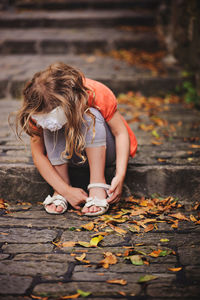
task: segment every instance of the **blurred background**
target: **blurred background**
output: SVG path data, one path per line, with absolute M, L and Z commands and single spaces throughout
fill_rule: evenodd
M 130 91 L 140 91 L 146 95 L 161 94 L 168 92 L 188 92 L 189 89 L 193 89 L 193 94 L 199 94 L 199 66 L 200 62 L 199 58 L 200 40 L 199 34 L 200 4 L 198 0 L 113 0 L 1 0 L 0 7 L 0 67 L 2 71 L 0 77 L 0 97 L 10 96 L 16 98 L 20 97 L 21 88 L 26 81 L 37 71 L 56 61 L 63 61 L 79 68 L 87 76 L 105 83 L 116 93 Z M 183 81 L 188 81 L 184 86 Z

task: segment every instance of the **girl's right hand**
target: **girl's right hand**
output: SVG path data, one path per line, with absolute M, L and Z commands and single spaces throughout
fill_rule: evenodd
M 79 210 L 80 209 L 81 209 L 80 203 L 85 203 L 88 196 L 86 192 L 82 189 L 80 188 L 76 188 L 69 186 L 66 193 L 63 196 L 74 208 Z

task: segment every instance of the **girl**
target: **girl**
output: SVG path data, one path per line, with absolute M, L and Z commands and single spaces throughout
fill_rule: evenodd
M 126 122 L 117 110 L 117 102 L 115 97 L 111 90 L 101 83 L 84 77 L 83 74 L 74 68 L 63 63 L 56 63 L 49 66 L 46 70 L 36 73 L 33 77 L 31 81 L 27 83 L 23 91 L 24 100 L 23 105 L 17 116 L 17 132 L 20 137 L 20 133 L 18 129 L 20 124 L 22 128 L 30 137 L 30 141 L 33 160 L 35 165 L 44 179 L 53 187 L 54 193 L 52 197 L 49 195 L 43 203 L 45 208 L 48 213 L 60 214 L 66 211 L 68 202 L 76 209 L 80 209 L 83 202 L 85 205 L 82 209 L 82 214 L 93 216 L 105 213 L 109 207 L 109 204 L 119 201 L 126 172 L 129 155 L 134 156 L 137 148 L 137 142 L 134 134 Z M 70 179 L 68 175 L 68 164 L 85 165 L 89 165 L 90 174 L 89 195 L 82 189 L 70 186 Z M 116 173 L 110 185 L 106 184 L 104 173 L 105 166 L 112 164 L 116 159 Z

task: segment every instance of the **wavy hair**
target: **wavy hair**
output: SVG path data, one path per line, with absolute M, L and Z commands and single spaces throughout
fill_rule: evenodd
M 65 134 L 66 142 L 65 149 L 61 156 L 67 159 L 72 159 L 73 152 L 81 158 L 81 162 L 85 162 L 86 158 L 84 154 L 85 142 L 85 136 L 83 136 L 82 129 L 83 123 L 87 126 L 83 117 L 84 113 L 90 115 L 93 121 L 93 139 L 95 134 L 94 126 L 95 124 L 95 116 L 90 112 L 88 104 L 89 89 L 84 86 L 84 75 L 76 69 L 63 63 L 58 62 L 50 65 L 46 70 L 36 73 L 30 81 L 25 86 L 23 90 L 23 103 L 22 108 L 18 111 L 16 121 L 16 131 L 19 138 L 24 130 L 29 136 L 41 136 L 41 130 L 37 130 L 37 126 L 33 126 L 33 121 L 31 117 L 34 113 L 41 114 L 49 112 L 58 106 L 62 107 L 65 113 L 67 120 L 67 126 L 65 126 Z M 20 126 L 22 130 L 18 130 Z

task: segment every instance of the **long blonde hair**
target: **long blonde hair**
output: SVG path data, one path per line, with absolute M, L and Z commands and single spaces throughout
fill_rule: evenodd
M 16 131 L 19 138 L 23 130 L 30 136 L 41 135 L 41 130 L 37 130 L 37 126 L 32 126 L 32 121 L 31 116 L 36 113 L 48 113 L 56 107 L 61 105 L 67 117 L 67 126 L 65 126 L 65 130 L 66 144 L 65 149 L 62 154 L 63 158 L 71 159 L 73 154 L 74 153 L 80 157 L 83 163 L 86 159 L 84 154 L 85 142 L 85 138 L 82 132 L 82 127 L 85 122 L 83 116 L 85 111 L 89 115 L 90 115 L 93 121 L 93 134 L 94 132 L 95 118 L 88 108 L 88 94 L 89 89 L 84 86 L 84 76 L 81 72 L 70 66 L 63 63 L 54 63 L 45 70 L 35 74 L 32 79 L 28 82 L 23 90 L 23 103 L 22 107 L 17 114 Z M 21 125 L 21 130 L 18 129 Z

